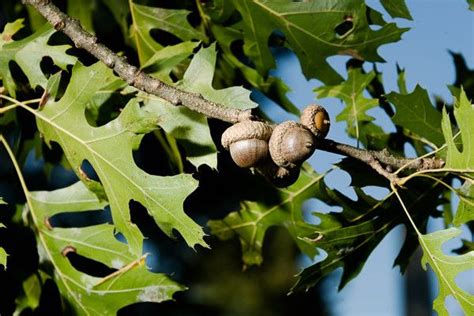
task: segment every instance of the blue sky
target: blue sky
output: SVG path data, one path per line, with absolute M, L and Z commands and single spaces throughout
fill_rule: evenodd
M 407 4 L 414 20 L 394 19 L 400 27 L 408 27 L 412 29 L 404 34 L 400 42 L 379 48 L 379 54 L 387 61 L 376 65 L 383 74 L 383 78 L 387 92 L 397 90 L 396 64 L 405 69 L 408 90 L 412 91 L 417 84 L 428 90 L 431 96 L 438 95 L 450 103 L 452 98 L 446 85 L 454 83 L 455 75 L 454 67 L 449 50 L 463 54 L 469 67 L 474 69 L 474 12 L 468 10 L 466 0 L 408 0 Z M 342 271 L 337 271 L 324 284 L 324 292 L 330 302 L 335 315 L 374 315 L 395 316 L 404 315 L 403 281 L 398 268 L 392 269 L 393 261 L 401 245 L 401 241 L 405 231 L 405 227 L 397 227 L 388 235 L 371 255 L 359 277 L 347 285 L 341 292 L 337 294 L 337 288 Z M 322 84 L 316 80 L 307 81 L 301 73 L 300 66 L 295 56 L 287 54 L 279 59 L 278 68 L 272 73 L 283 78 L 293 90 L 289 95 L 292 101 L 301 107 L 315 102 L 315 96 L 312 90 Z M 347 137 L 345 131 L 345 123 L 336 123 L 334 118 L 344 107 L 338 99 L 322 99 L 317 102 L 324 105 L 333 119 L 329 138 L 355 145 L 355 141 Z M 329 186 L 337 188 L 350 196 L 356 197 L 349 186 L 350 176 L 341 171 L 335 171 L 326 179 Z M 340 156 L 317 151 L 310 161 L 315 169 L 320 172 L 328 170 L 331 164 L 339 160 Z M 262 104 L 265 111 L 276 121 L 281 121 L 295 118 L 274 106 Z M 391 130 L 388 117 L 380 110 L 371 110 L 370 114 L 376 117 L 378 123 L 387 130 Z M 328 60 L 340 73 L 345 75 L 345 64 L 347 57 L 337 56 Z M 305 207 L 318 210 L 328 210 L 327 205 L 312 199 Z M 365 192 L 377 197 L 383 197 L 388 191 L 373 188 Z M 367 0 L 368 5 L 384 13 L 379 1 Z M 429 226 L 431 230 L 441 229 L 440 223 L 433 221 Z M 449 307 L 452 315 L 458 315 L 459 312 L 451 303 Z M 465 281 L 472 285 L 474 281 L 471 273 Z M 383 14 L 387 21 L 392 21 L 388 14 Z

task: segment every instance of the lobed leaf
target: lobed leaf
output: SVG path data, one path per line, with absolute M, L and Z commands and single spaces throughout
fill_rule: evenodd
M 404 18 L 409 20 L 413 20 L 413 19 L 405 2 L 405 0 L 381 0 L 381 4 L 390 15 L 392 18 L 401 17 L 399 18 Z
M 439 293 L 434 302 L 433 307 L 437 312 L 439 316 L 449 315 L 445 305 L 445 299 L 449 296 L 453 296 L 458 302 L 466 315 L 474 313 L 474 295 L 471 295 L 462 289 L 457 285 L 455 280 L 459 273 L 465 271 L 474 270 L 474 250 L 465 254 L 456 256 L 449 256 L 444 254 L 442 250 L 443 243 L 459 235 L 462 231 L 454 227 L 428 234 L 419 236 L 419 240 L 423 250 L 422 265 L 425 270 L 428 263 L 436 275 L 438 280 Z
M 107 203 L 99 200 L 81 181 L 69 187 L 49 192 L 45 191 L 32 192 L 28 193 L 28 197 L 40 239 L 47 255 L 54 267 L 54 276 L 63 295 L 78 315 L 115 315 L 120 308 L 138 302 L 160 302 L 172 299 L 172 295 L 177 291 L 181 291 L 185 288 L 171 280 L 166 275 L 149 272 L 145 265 L 144 257 L 137 259 L 136 254 L 130 251 L 130 247 L 116 239 L 114 235 L 114 226 L 109 224 L 102 224 L 80 228 L 63 228 L 51 227 L 49 220 L 52 215 L 67 212 L 79 212 L 102 209 Z M 71 252 L 101 263 L 117 270 L 104 277 L 96 277 L 78 270 L 72 265 L 67 256 Z
M 426 90 L 417 85 L 412 93 L 407 94 L 403 94 L 392 92 L 386 95 L 387 100 L 395 106 L 396 112 L 392 119 L 398 125 L 429 141 L 439 147 L 444 143 L 443 133 L 441 129 L 441 113 L 435 109 L 430 100 Z
M 204 234 L 200 226 L 190 219 L 183 211 L 183 201 L 198 185 L 191 175 L 183 174 L 169 177 L 153 176 L 138 168 L 133 159 L 132 152 L 144 134 L 156 129 L 160 118 L 156 115 L 142 110 L 135 99 L 131 100 L 116 119 L 100 127 L 89 126 L 84 114 L 87 104 L 98 90 L 116 79 L 110 70 L 100 63 L 87 67 L 77 63 L 73 69 L 72 77 L 64 95 L 59 101 L 49 101 L 42 109 L 35 111 L 38 127 L 47 143 L 56 142 L 60 145 L 74 171 L 86 183 L 92 183 L 97 193 L 101 193 L 101 188 L 97 189 L 98 185 L 90 180 L 81 168 L 82 163 L 86 160 L 92 165 L 101 182 L 106 196 L 110 204 L 113 219 L 118 232 L 123 233 L 128 243 L 129 251 L 138 258 L 141 254 L 143 237 L 137 226 L 130 221 L 129 204 L 132 200 L 142 204 L 166 234 L 171 236 L 173 228 L 179 232 L 190 246 L 197 244 L 206 245 L 203 239 Z
M 186 152 L 188 159 L 196 166 L 206 164 L 214 168 L 217 168 L 217 149 L 212 139 L 206 117 L 183 106 L 176 106 L 156 97 L 147 97 L 144 101 L 147 111 L 154 113 L 161 118 L 159 125 L 168 133 L 180 141 Z M 248 109 L 256 107 L 256 103 L 250 100 L 250 91 L 240 87 L 231 87 L 219 90 L 214 89 L 212 83 L 215 68 L 216 58 L 216 50 L 214 45 L 207 48 L 203 48 L 196 53 L 185 73 L 183 79 L 175 85 L 179 88 L 191 92 L 201 94 L 207 99 L 223 105 L 223 106 L 244 109 Z
M 339 85 L 329 86 L 324 86 L 314 89 L 319 98 L 335 97 L 341 99 L 346 105 L 342 112 L 336 117 L 337 121 L 346 121 L 350 135 L 359 140 L 364 135 L 363 139 L 366 139 L 365 133 L 362 129 L 362 126 L 374 120 L 374 118 L 365 113 L 372 108 L 376 107 L 379 104 L 377 99 L 369 99 L 364 96 L 364 91 L 370 83 L 375 77 L 375 72 L 371 72 L 367 74 L 362 73 L 361 69 L 350 69 L 348 72 L 348 79 Z
M 316 78 L 327 84 L 336 84 L 342 80 L 341 76 L 330 66 L 326 59 L 331 56 L 338 55 L 348 55 L 360 59 L 372 61 L 384 61 L 377 53 L 377 48 L 384 44 L 398 41 L 407 28 L 398 28 L 394 23 L 385 23 L 379 30 L 375 31 L 370 28 L 367 16 L 367 8 L 364 2 L 351 0 L 302 2 L 254 0 L 232 0 L 233 4 L 242 16 L 245 41 L 244 48 L 245 53 L 251 58 L 260 72 L 266 75 L 269 69 L 274 68 L 275 64 L 268 45 L 268 39 L 275 30 L 281 31 L 301 62 L 303 71 L 307 78 Z
M 205 38 L 203 34 L 191 26 L 186 17 L 192 12 L 185 10 L 167 9 L 145 6 L 131 2 L 130 10 L 133 21 L 131 28 L 131 34 L 134 38 L 135 43 L 141 65 L 147 62 L 155 53 L 164 47 L 151 36 L 151 31 L 157 29 L 167 32 L 175 36 L 184 41 L 195 40 L 204 40 Z
M 462 90 L 459 98 L 456 100 L 454 108 L 454 115 L 461 134 L 462 145 L 460 149 L 456 145 L 449 117 L 445 109 L 443 109 L 442 122 L 441 121 L 443 135 L 446 141 L 447 149 L 446 163 L 445 168 L 460 169 L 468 171 L 474 171 L 474 126 L 472 123 L 474 120 L 474 106 L 467 98 L 466 93 Z
M 65 53 L 72 46 L 66 45 L 58 45 L 52 46 L 47 44 L 50 38 L 56 31 L 48 24 L 45 24 L 35 33 L 21 40 L 17 41 L 13 40 L 12 36 L 23 27 L 23 20 L 17 20 L 16 22 L 8 23 L 5 27 L 4 32 L 0 34 L 0 64 L 0 76 L 3 78 L 4 84 L 10 94 L 15 97 L 16 93 L 16 85 L 10 69 L 9 63 L 15 61 L 27 77 L 32 88 L 39 86 L 45 88 L 48 81 L 40 66 L 42 59 L 48 56 L 53 60 L 54 64 L 63 69 L 68 65 L 76 63 L 76 58 Z

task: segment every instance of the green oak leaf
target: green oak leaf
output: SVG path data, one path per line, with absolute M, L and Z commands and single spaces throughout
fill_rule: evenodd
M 77 58 L 66 54 L 66 51 L 72 46 L 66 45 L 60 45 L 54 46 L 48 45 L 49 39 L 56 31 L 47 23 L 33 34 L 19 41 L 13 41 L 11 37 L 22 27 L 22 21 L 19 20 L 13 23 L 10 23 L 5 26 L 4 32 L 0 34 L 1 41 L 0 42 L 0 75 L 3 79 L 5 87 L 12 96 L 16 95 L 16 85 L 11 73 L 9 65 L 10 61 L 15 61 L 26 75 L 32 88 L 37 86 L 46 87 L 48 81 L 40 66 L 41 61 L 45 57 L 51 57 L 55 65 L 63 69 L 68 65 L 74 64 Z
M 115 315 L 120 308 L 138 302 L 160 302 L 172 299 L 172 295 L 177 291 L 185 290 L 185 288 L 171 280 L 166 275 L 149 272 L 145 265 L 145 256 L 137 258 L 127 245 L 117 240 L 114 235 L 114 226 L 110 224 L 101 224 L 92 226 L 67 228 L 52 227 L 48 224 L 49 218 L 66 210 L 70 212 L 82 212 L 92 210 L 102 209 L 107 203 L 99 200 L 81 181 L 68 187 L 53 191 L 28 192 L 28 199 L 42 245 L 49 260 L 55 269 L 54 277 L 62 294 L 78 315 Z M 73 266 L 67 256 L 70 251 L 79 255 L 101 263 L 116 271 L 104 277 L 96 277 L 80 271 Z
M 465 92 L 462 89 L 460 95 L 456 100 L 454 108 L 454 115 L 461 134 L 462 145 L 462 149 L 458 149 L 455 142 L 450 120 L 445 108 L 443 110 L 442 121 L 441 123 L 443 132 L 447 147 L 446 168 L 459 169 L 474 172 L 474 105 L 468 100 Z
M 131 13 L 133 22 L 131 28 L 131 33 L 139 56 L 140 64 L 144 64 L 150 58 L 158 51 L 164 47 L 153 39 L 150 32 L 155 29 L 165 31 L 175 36 L 184 41 L 195 40 L 204 40 L 205 38 L 203 34 L 191 26 L 187 19 L 190 11 L 184 10 L 166 9 L 141 5 L 131 2 Z
M 326 59 L 331 56 L 338 55 L 347 55 L 370 61 L 384 61 L 377 53 L 377 48 L 384 44 L 398 41 L 407 28 L 399 28 L 393 23 L 384 24 L 380 29 L 375 31 L 370 28 L 366 15 L 367 9 L 364 1 L 343 0 L 339 1 L 319 1 L 303 2 L 256 0 L 231 0 L 242 16 L 245 41 L 244 46 L 244 51 L 254 62 L 259 72 L 265 74 L 275 66 L 273 57 L 268 46 L 268 39 L 275 30 L 282 31 L 289 45 L 296 53 L 302 65 L 303 71 L 307 78 L 316 78 L 327 84 L 336 84 L 342 80 L 341 76 L 330 66 Z M 336 29 L 347 27 L 338 34 Z
M 423 250 L 422 265 L 425 270 L 428 263 L 437 276 L 439 292 L 433 304 L 434 310 L 441 316 L 449 315 L 445 305 L 445 301 L 446 297 L 451 296 L 455 298 L 466 315 L 470 315 L 474 310 L 474 295 L 471 295 L 458 286 L 455 279 L 462 271 L 474 270 L 474 250 L 462 255 L 453 256 L 444 254 L 442 248 L 443 243 L 459 235 L 462 230 L 455 228 L 448 228 L 448 229 L 437 231 L 433 233 L 419 236 L 420 244 Z
M 129 204 L 132 200 L 142 204 L 164 232 L 171 236 L 173 228 L 180 233 L 189 246 L 197 244 L 205 246 L 203 229 L 183 212 L 183 201 L 197 186 L 197 182 L 191 175 L 183 174 L 168 177 L 154 176 L 146 173 L 135 164 L 132 153 L 139 143 L 143 135 L 157 128 L 160 117 L 152 113 L 142 110 L 136 99 L 132 99 L 117 118 L 100 127 L 93 127 L 88 123 L 84 114 L 86 106 L 97 91 L 116 80 L 111 70 L 99 62 L 87 68 L 78 62 L 74 67 L 71 79 L 64 96 L 58 101 L 51 100 L 40 110 L 34 111 L 39 129 L 47 143 L 56 142 L 61 146 L 72 168 L 80 178 L 89 183 L 87 175 L 81 170 L 82 163 L 86 160 L 91 164 L 98 176 L 110 205 L 112 215 L 117 231 L 123 233 L 128 243 L 129 251 L 138 257 L 142 252 L 143 237 L 137 226 L 130 219 Z
M 335 97 L 340 99 L 344 102 L 346 106 L 342 112 L 336 117 L 337 121 L 347 121 L 349 134 L 359 140 L 362 133 L 362 125 L 370 122 L 375 119 L 365 113 L 370 109 L 375 107 L 379 104 L 377 99 L 369 99 L 364 96 L 364 92 L 367 87 L 374 78 L 376 74 L 372 71 L 369 73 L 365 74 L 359 69 L 350 69 L 348 73 L 348 79 L 339 85 L 329 86 L 323 86 L 315 89 L 318 98 Z
M 105 0 L 100 1 L 108 8 L 120 27 L 126 43 L 129 43 L 129 21 L 128 21 L 130 14 L 130 9 L 129 2 L 127 1 Z
M 147 96 L 144 101 L 147 110 L 154 113 L 161 118 L 159 125 L 168 133 L 177 139 L 185 149 L 187 157 L 194 165 L 198 166 L 204 163 L 212 167 L 216 168 L 217 164 L 217 149 L 212 139 L 206 117 L 183 106 L 178 106 L 172 105 L 162 99 Z M 178 82 L 176 86 L 181 89 L 187 91 L 201 94 L 207 99 L 223 105 L 223 106 L 244 109 L 248 109 L 256 107 L 256 103 L 250 100 L 250 91 L 240 87 L 230 87 L 219 90 L 213 89 L 212 82 L 215 70 L 216 56 L 215 44 L 209 47 L 201 49 L 194 57 L 184 75 L 182 80 Z
M 469 6 L 469 10 L 474 11 L 474 0 L 467 0 L 467 2 Z
M 405 2 L 405 0 L 381 0 L 381 3 L 385 9 L 390 15 L 392 18 L 401 17 L 399 18 L 404 18 L 409 20 L 413 20 L 413 19 Z
M 441 114 L 432 104 L 426 90 L 417 85 L 411 94 L 401 94 L 394 92 L 392 92 L 386 95 L 387 100 L 395 106 L 396 112 L 392 119 L 396 124 L 425 139 L 432 143 L 438 147 L 444 144 L 444 140 L 443 133 L 441 129 Z

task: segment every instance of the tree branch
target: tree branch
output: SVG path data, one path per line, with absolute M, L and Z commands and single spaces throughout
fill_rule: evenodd
M 169 85 L 143 72 L 136 67 L 128 63 L 125 58 L 117 55 L 106 46 L 97 42 L 97 38 L 83 29 L 79 21 L 70 17 L 64 13 L 49 0 L 22 0 L 24 4 L 32 5 L 55 29 L 63 32 L 71 39 L 78 48 L 83 48 L 114 71 L 129 84 L 140 90 L 159 97 L 175 105 L 183 105 L 208 117 L 217 119 L 231 123 L 236 123 L 244 120 L 255 119 L 249 110 L 242 110 L 226 107 L 206 99 L 199 94 L 184 91 Z M 444 161 L 434 158 L 423 158 L 411 159 L 394 157 L 386 150 L 379 151 L 365 150 L 348 145 L 339 143 L 328 139 L 319 139 L 317 145 L 318 149 L 355 158 L 369 165 L 380 174 L 392 182 L 398 179 L 396 174 L 392 173 L 392 168 L 406 168 L 414 170 L 437 169 L 444 165 Z
M 140 90 L 159 97 L 175 105 L 184 105 L 194 111 L 198 112 L 207 116 L 231 123 L 235 123 L 252 117 L 251 112 L 232 108 L 225 107 L 204 98 L 199 94 L 184 91 L 169 85 L 143 72 L 136 67 L 129 64 L 124 57 L 120 57 L 103 44 L 97 42 L 97 38 L 83 29 L 79 21 L 70 17 L 64 13 L 49 0 L 23 0 L 23 3 L 33 6 L 55 29 L 63 32 L 73 41 L 76 47 L 84 49 L 101 61 L 108 67 L 112 69 L 124 80 L 129 84 Z

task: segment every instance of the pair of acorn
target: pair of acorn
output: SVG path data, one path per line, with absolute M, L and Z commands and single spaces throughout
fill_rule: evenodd
M 301 112 L 300 123 L 292 121 L 286 121 L 275 126 L 266 122 L 250 120 L 241 121 L 228 128 L 222 135 L 221 142 L 224 148 L 229 151 L 234 163 L 243 168 L 254 167 L 276 186 L 285 187 L 294 183 L 298 178 L 302 163 L 314 153 L 317 144 L 317 140 L 326 137 L 330 127 L 330 121 L 327 111 L 320 105 L 310 105 Z

